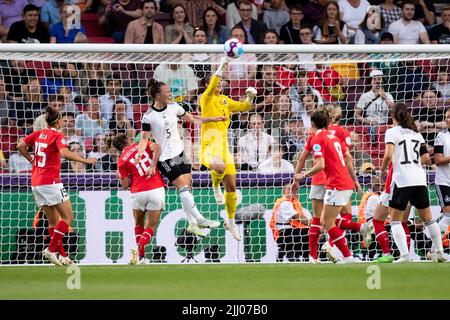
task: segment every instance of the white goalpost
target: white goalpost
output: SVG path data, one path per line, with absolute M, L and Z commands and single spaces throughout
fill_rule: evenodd
M 176 190 L 168 185 L 165 207 L 155 235 L 145 255 L 151 263 L 183 263 L 194 261 L 205 263 L 288 262 L 306 262 L 308 257 L 308 225 L 303 225 L 301 235 L 277 242 L 274 232 L 278 227 L 271 221 L 283 194 L 283 187 L 292 181 L 293 171 L 309 134 L 312 111 L 330 103 L 342 110 L 339 124 L 351 132 L 352 144 L 351 152 L 360 183 L 366 191 L 372 189 L 372 177 L 378 175 L 384 151 L 384 132 L 392 123 L 388 112 L 393 103 L 402 102 L 409 106 L 432 155 L 435 135 L 444 129 L 444 112 L 450 105 L 450 45 L 244 45 L 244 55 L 237 59 L 232 59 L 222 78 L 223 93 L 235 100 L 244 100 L 246 87 L 255 87 L 258 91 L 253 111 L 233 114 L 228 133 L 228 145 L 236 163 L 238 204 L 236 218 L 243 241 L 237 242 L 222 226 L 209 232 L 202 238 L 186 234 L 187 222 Z M 34 202 L 30 186 L 31 168 L 15 149 L 19 140 L 42 126 L 38 119 L 48 104 L 60 108 L 64 122 L 62 130 L 72 151 L 98 159 L 96 166 L 79 166 L 67 161 L 62 162 L 62 181 L 71 198 L 75 220 L 64 244 L 72 259 L 82 264 L 129 263 L 131 248 L 135 247 L 134 224 L 129 191 L 121 190 L 116 172 L 118 153 L 112 145 L 112 138 L 122 133 L 138 140 L 143 115 L 152 103 L 147 93 L 148 81 L 154 78 L 169 85 L 173 99 L 187 111 L 200 115 L 199 98 L 205 89 L 205 78 L 216 69 L 223 54 L 223 45 L 126 45 L 104 44 L 0 44 L 0 264 L 40 264 L 44 262 L 41 253 L 49 240 L 45 217 Z M 180 123 L 179 130 L 184 142 L 184 152 L 192 165 L 193 195 L 200 211 L 205 217 L 223 222 L 226 217 L 225 207 L 215 203 L 209 171 L 199 161 L 200 125 Z M 412 237 L 411 257 L 416 260 L 424 259 L 432 243 L 413 209 L 408 222 Z M 362 260 L 374 260 L 382 253 L 374 240 L 372 245 L 366 247 L 359 233 L 346 232 L 347 241 L 352 252 Z M 427 168 L 433 217 L 440 217 L 440 207 L 434 184 L 435 166 Z M 300 185 L 299 200 L 306 218 L 311 217 L 310 179 Z M 354 221 L 363 222 L 372 217 L 358 207 L 361 197 L 354 194 L 352 200 Z M 305 166 L 313 165 L 311 156 Z M 442 230 L 445 238 L 449 230 Z M 397 252 L 391 240 L 392 251 Z

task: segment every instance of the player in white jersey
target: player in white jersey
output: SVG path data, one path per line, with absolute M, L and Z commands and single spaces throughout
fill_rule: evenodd
M 445 121 L 447 128 L 436 136 L 434 144 L 434 152 L 435 164 L 437 165 L 437 169 L 435 179 L 436 191 L 440 202 L 442 213 L 443 214 L 439 224 L 441 232 L 446 230 L 450 223 L 450 130 L 450 108 L 447 108 L 445 115 Z M 432 252 L 427 255 L 428 258 L 432 257 L 436 253 Z
M 446 261 L 444 256 L 441 235 L 438 224 L 432 217 L 431 212 L 427 184 L 427 180 L 426 173 L 421 164 L 421 156 L 428 154 L 424 139 L 418 130 L 413 119 L 405 104 L 401 103 L 396 103 L 393 108 L 392 113 L 393 122 L 395 126 L 387 130 L 385 136 L 386 147 L 381 169 L 382 177 L 386 174 L 389 163 L 392 161 L 393 165 L 393 188 L 389 202 L 389 214 L 391 218 L 391 231 L 395 242 L 399 250 L 401 255 L 397 262 L 409 262 L 409 256 L 406 235 L 402 225 L 403 213 L 409 202 L 417 209 L 418 213 L 430 235 L 432 241 L 436 249 L 434 262 L 442 262 Z M 428 155 L 426 163 L 431 164 L 431 161 Z
M 152 106 L 145 114 L 142 119 L 142 133 L 137 155 L 136 153 L 136 160 L 140 162 L 150 137 L 150 131 L 157 144 L 161 146 L 161 153 L 159 158 L 158 167 L 159 171 L 176 187 L 180 196 L 183 209 L 186 213 L 189 224 L 187 231 L 198 236 L 205 236 L 201 228 L 217 228 L 221 223 L 207 219 L 202 216 L 197 208 L 194 198 L 190 190 L 191 182 L 191 166 L 184 154 L 183 149 L 183 143 L 178 130 L 178 122 L 180 119 L 184 121 L 198 123 L 224 121 L 226 117 L 203 118 L 199 116 L 195 116 L 186 111 L 178 104 L 171 101 L 171 95 L 168 87 L 165 83 L 152 80 L 149 87 L 149 93 L 154 102 Z

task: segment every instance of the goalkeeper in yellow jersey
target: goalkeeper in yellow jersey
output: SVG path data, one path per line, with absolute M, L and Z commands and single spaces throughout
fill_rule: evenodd
M 227 132 L 230 122 L 231 114 L 238 112 L 245 112 L 250 110 L 257 92 L 255 88 L 250 87 L 246 89 L 247 98 L 242 102 L 235 101 L 228 97 L 222 94 L 221 79 L 222 73 L 228 64 L 227 58 L 223 58 L 219 67 L 215 73 L 211 76 L 206 90 L 201 97 L 200 102 L 201 113 L 202 117 L 210 117 L 225 116 L 228 120 L 219 122 L 203 123 L 201 127 L 201 140 L 200 159 L 202 164 L 211 170 L 211 174 L 215 198 L 217 203 L 225 205 L 228 218 L 224 225 L 225 228 L 230 231 L 232 236 L 240 242 L 241 238 L 234 221 L 237 206 L 236 189 L 236 170 L 232 154 L 229 150 L 227 140 Z M 225 188 L 225 192 L 223 195 L 220 186 L 222 180 Z

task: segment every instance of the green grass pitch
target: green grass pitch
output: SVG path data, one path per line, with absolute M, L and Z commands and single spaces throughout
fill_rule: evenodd
M 450 263 L 438 264 L 431 263 L 389 264 L 380 265 L 381 289 L 367 289 L 367 280 L 372 274 L 368 274 L 368 267 L 375 264 L 361 264 L 342 265 L 323 264 L 319 265 L 299 264 L 210 264 L 124 266 L 126 265 L 98 266 L 80 266 L 81 290 L 68 290 L 66 284 L 69 275 L 66 267 L 43 266 L 21 267 L 0 267 L 0 299 L 168 299 L 172 300 L 185 299 L 193 300 L 200 299 L 345 299 L 450 299 Z

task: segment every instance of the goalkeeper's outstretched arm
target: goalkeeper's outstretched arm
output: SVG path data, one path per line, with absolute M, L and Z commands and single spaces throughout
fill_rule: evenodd
M 217 88 L 221 80 L 222 75 L 223 71 L 227 68 L 228 64 L 228 58 L 224 56 L 221 60 L 221 64 L 220 65 L 214 74 L 212 75 L 208 85 L 205 91 L 202 96 L 203 98 L 203 96 L 206 98 L 210 98 L 214 95 Z
M 246 89 L 246 99 L 242 102 L 236 101 L 229 98 L 227 98 L 228 106 L 229 104 L 230 111 L 235 112 L 245 112 L 251 110 L 253 106 L 253 103 L 257 93 L 256 89 L 252 87 L 250 87 Z

